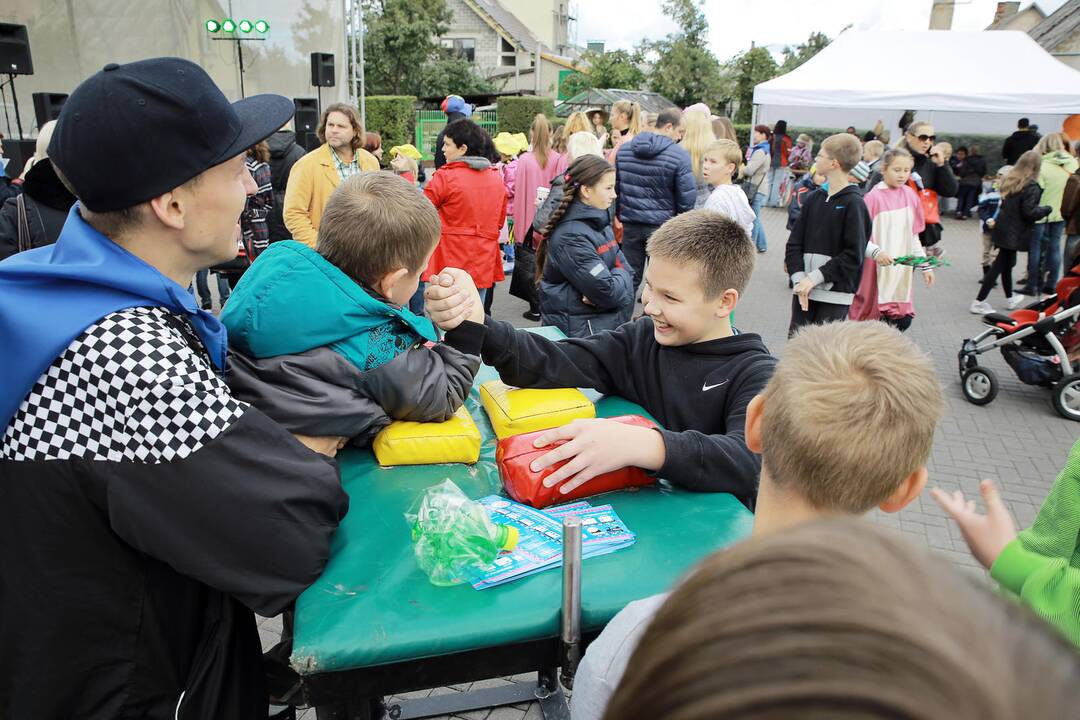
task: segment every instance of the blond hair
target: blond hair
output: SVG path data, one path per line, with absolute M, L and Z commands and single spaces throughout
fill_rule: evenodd
M 1036 148 L 1023 153 L 1002 181 L 1000 187 L 1000 193 L 1003 198 L 1020 191 L 1029 183 L 1038 179 L 1041 171 L 1042 156 Z
M 744 229 L 735 221 L 720 213 L 704 208 L 683 213 L 669 220 L 659 227 L 647 241 L 647 253 L 650 258 L 663 257 L 686 266 L 697 267 L 700 285 L 706 299 L 716 298 L 728 289 L 735 289 L 741 297 L 750 280 L 756 257 L 755 247 Z
M 719 139 L 713 141 L 706 149 L 703 156 L 716 156 L 724 163 L 734 163 L 733 175 L 738 172 L 739 167 L 743 159 L 742 151 L 736 142 L 728 139 Z
M 566 142 L 566 146 L 569 164 L 579 158 L 588 155 L 603 156 L 603 151 L 599 140 L 592 132 L 586 131 L 579 131 L 570 135 Z
M 574 133 L 579 132 L 592 132 L 592 126 L 584 112 L 578 111 L 570 114 L 564 125 L 564 134 L 567 138 Z
M 860 162 L 862 154 L 862 147 L 858 138 L 848 133 L 840 133 L 828 137 L 822 142 L 821 149 L 831 158 L 837 161 L 843 171 L 849 173 Z
M 725 116 L 721 116 L 712 121 L 712 125 L 714 136 L 718 139 L 727 139 L 738 143 L 738 138 L 734 126 L 729 118 Z
M 863 159 L 870 161 L 881 158 L 885 151 L 885 145 L 879 140 L 870 140 L 863 146 Z
M 545 170 L 548 163 L 549 155 L 552 151 L 551 128 L 550 124 L 546 116 L 541 113 L 535 115 L 530 131 L 531 151 L 536 158 L 540 167 Z
M 649 622 L 605 711 L 604 720 L 685 720 L 811 718 L 838 720 L 907 719 L 993 720 L 1070 717 L 1075 710 L 1080 671 L 1073 645 L 1020 604 L 998 596 L 894 532 L 853 517 L 813 521 L 740 543 L 706 558 L 678 585 Z M 874 442 L 874 438 L 847 438 L 847 442 Z
M 789 489 L 817 509 L 862 514 L 887 499 L 910 474 L 926 463 L 943 405 L 942 394 L 932 362 L 908 339 L 885 323 L 844 321 L 804 328 L 791 339 L 764 392 L 765 402 L 762 424 L 763 467 L 776 487 Z
M 1041 155 L 1057 151 L 1069 152 L 1069 144 L 1067 140 L 1063 140 L 1061 133 L 1051 133 L 1042 137 L 1038 142 L 1034 149 Z
M 707 150 L 716 139 L 713 133 L 710 117 L 699 110 L 693 110 L 682 115 L 685 130 L 681 144 L 683 148 L 687 150 L 690 155 L 694 174 L 700 178 L 702 166 L 702 160 Z
M 617 112 L 627 116 L 629 124 L 627 132 L 631 135 L 635 135 L 640 133 L 642 129 L 642 122 L 640 106 L 638 103 L 627 100 L 620 100 L 613 104 L 611 114 L 613 115 Z
M 420 269 L 427 255 L 439 240 L 441 228 L 438 212 L 428 199 L 406 181 L 390 172 L 380 171 L 359 174 L 346 179 L 332 194 L 325 208 L 318 232 L 316 251 L 360 284 L 373 286 L 386 274 L 404 267 L 412 273 Z

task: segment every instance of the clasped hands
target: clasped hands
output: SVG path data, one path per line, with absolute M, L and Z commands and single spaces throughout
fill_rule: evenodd
M 561 484 L 560 492 L 567 494 L 596 476 L 630 466 L 642 467 L 647 470 L 658 470 L 663 466 L 666 455 L 662 435 L 654 430 L 603 419 L 576 420 L 542 434 L 534 441 L 534 447 L 543 448 L 560 442 L 564 443 L 532 462 L 531 468 L 535 473 L 561 462 L 567 463 L 544 479 L 545 488 Z M 426 311 L 434 324 L 444 331 L 452 330 L 466 320 L 482 324 L 484 320 L 483 303 L 472 279 L 467 272 L 456 268 L 447 268 L 430 277 L 424 294 Z

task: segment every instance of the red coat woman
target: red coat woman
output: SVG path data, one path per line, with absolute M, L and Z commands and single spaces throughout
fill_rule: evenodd
M 440 240 L 425 272 L 425 278 L 447 267 L 458 267 L 469 273 L 478 288 L 491 288 L 495 283 L 505 278 L 499 246 L 499 235 L 506 218 L 507 194 L 502 175 L 484 155 L 490 142 L 484 130 L 470 120 L 462 119 L 446 125 L 443 147 L 448 162 L 436 171 L 424 191 L 439 212 L 442 227 Z

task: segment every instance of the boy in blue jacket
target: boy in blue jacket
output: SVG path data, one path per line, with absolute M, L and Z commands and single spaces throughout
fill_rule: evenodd
M 446 421 L 464 403 L 478 368 L 483 335 L 479 328 L 465 327 L 448 333 L 440 344 L 430 321 L 409 311 L 408 304 L 441 234 L 438 214 L 430 202 L 405 181 L 386 171 L 350 177 L 334 192 L 323 214 L 315 249 L 290 240 L 272 244 L 246 272 L 220 316 L 230 335 L 229 384 L 235 394 L 298 435 L 334 438 L 341 445 L 350 440 L 361 447 L 393 420 Z

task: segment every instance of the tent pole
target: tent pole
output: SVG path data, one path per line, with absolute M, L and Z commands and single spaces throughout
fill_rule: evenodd
M 752 106 L 751 129 L 757 124 L 757 120 L 759 105 L 754 103 Z

